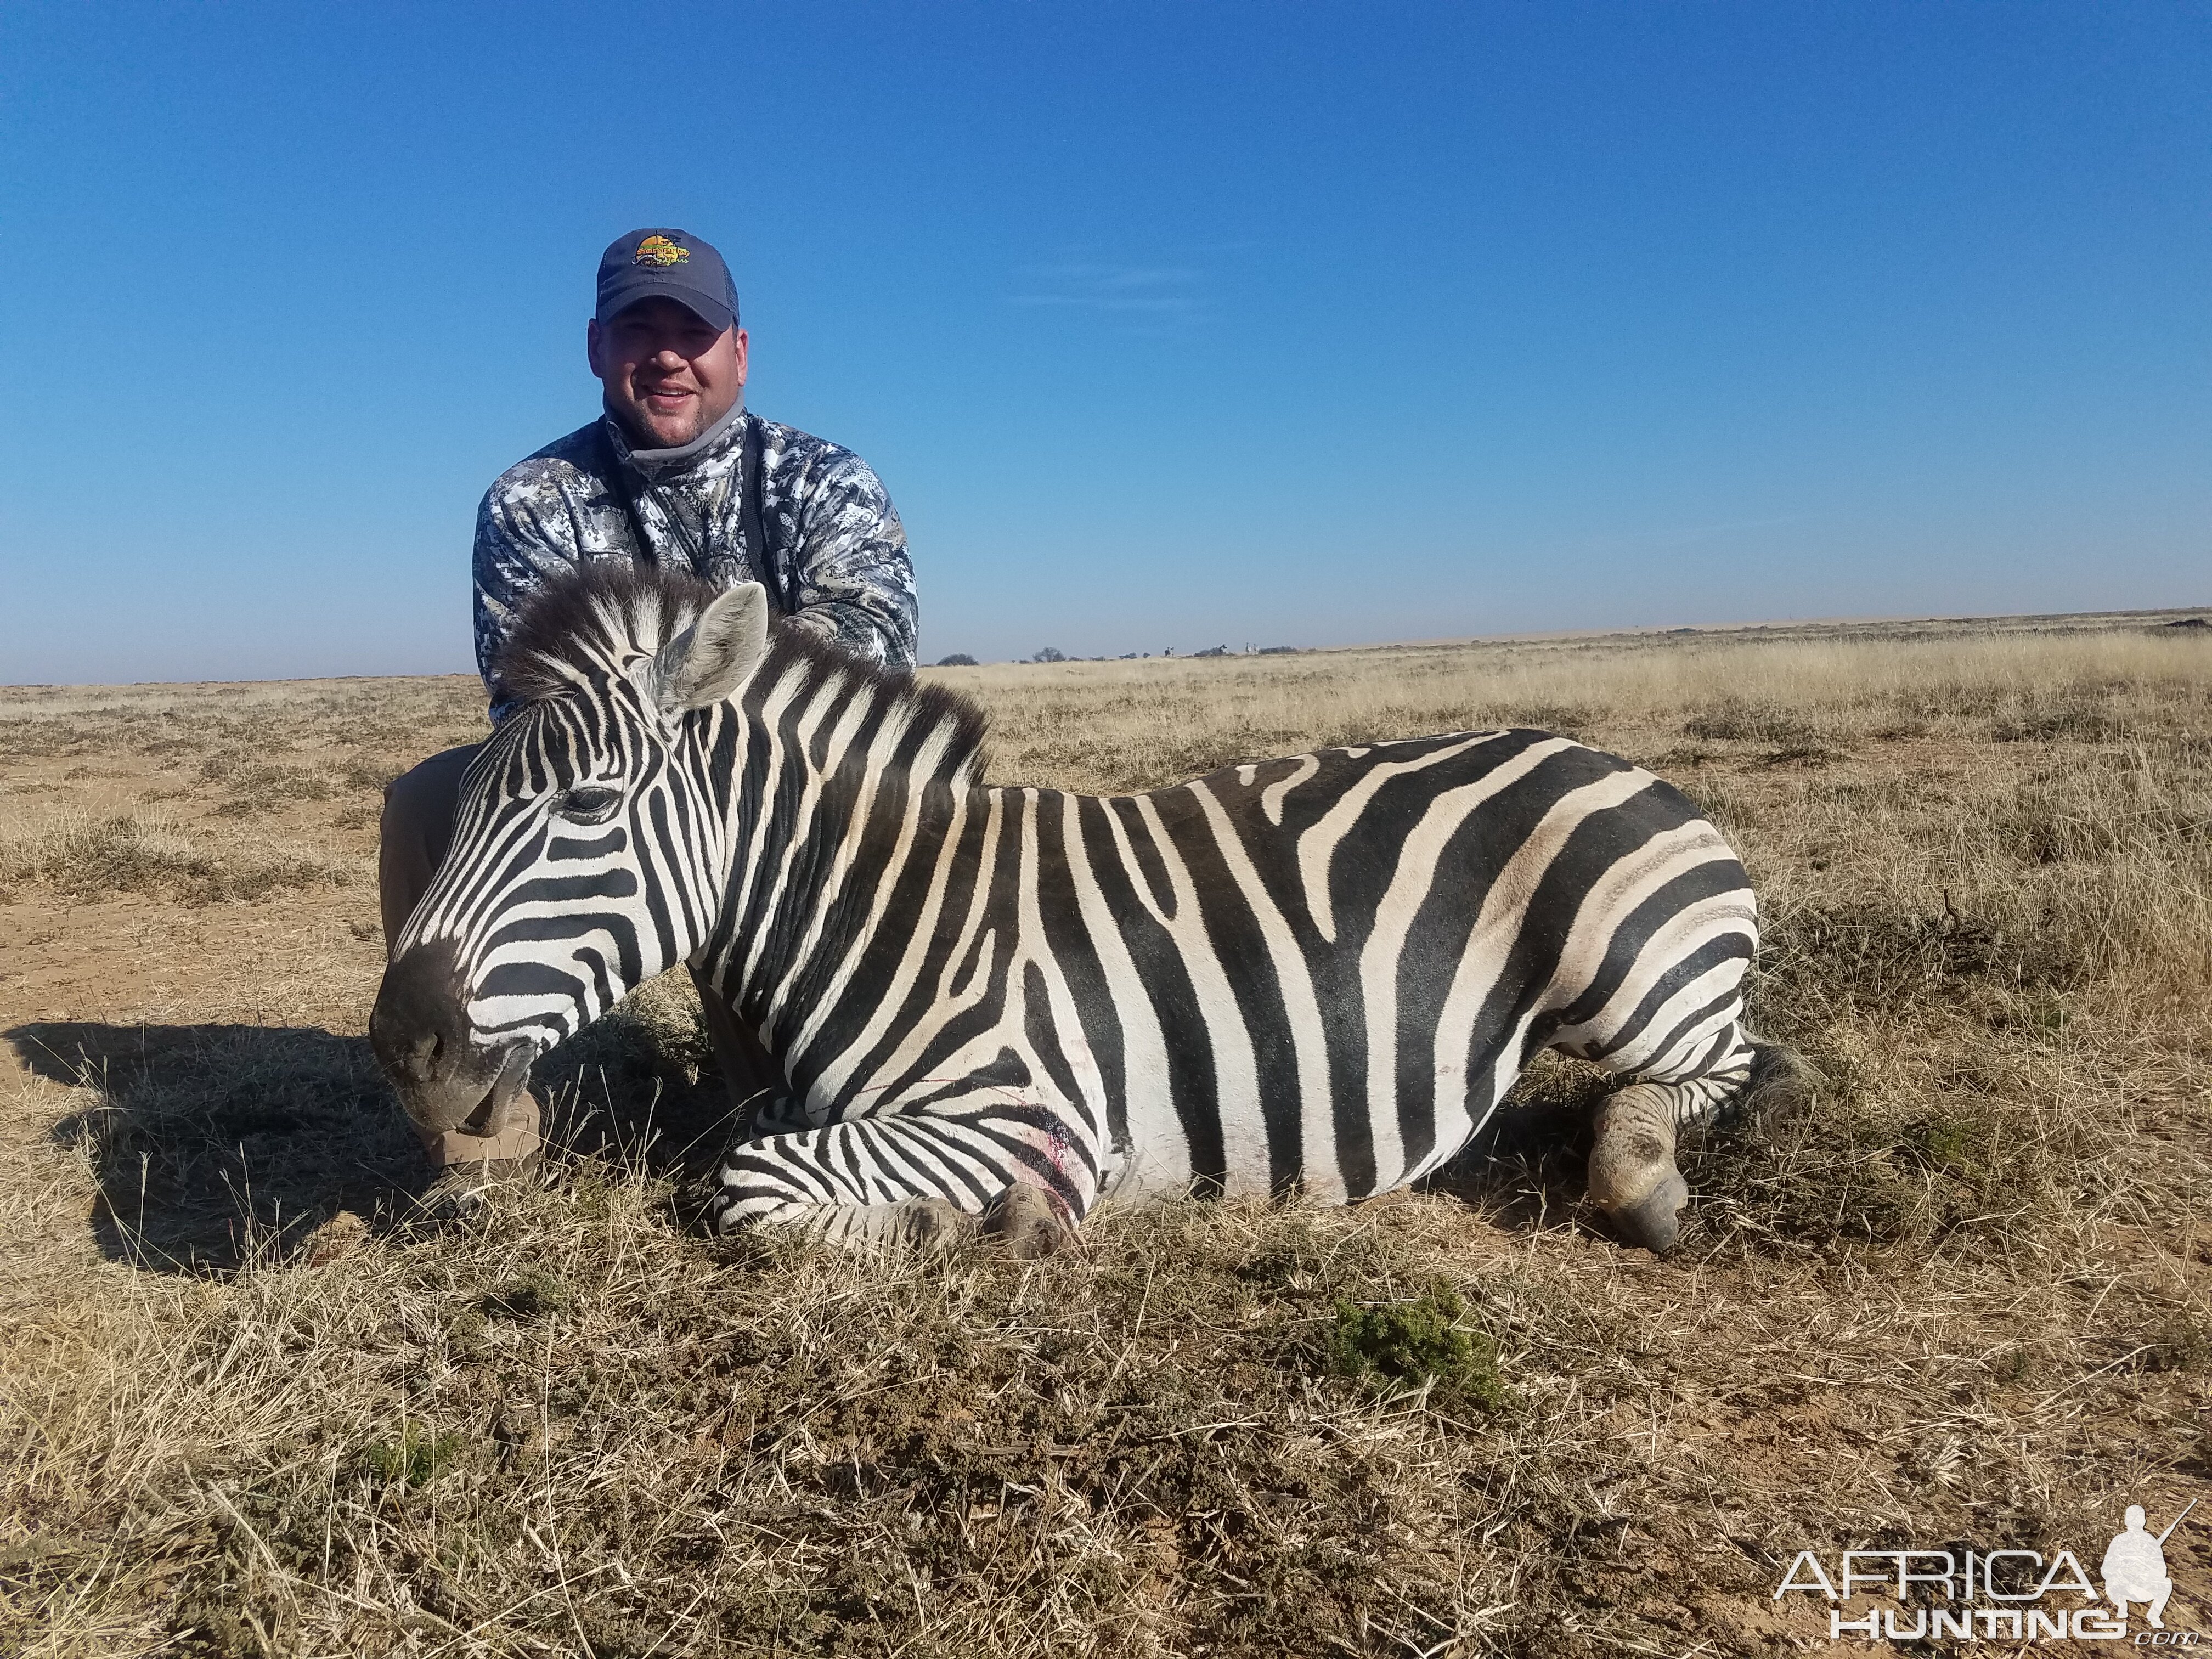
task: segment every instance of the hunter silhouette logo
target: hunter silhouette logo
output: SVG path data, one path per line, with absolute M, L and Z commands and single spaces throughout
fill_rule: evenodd
M 2162 1618 L 2175 1586 L 2166 1565 L 2163 1547 L 2197 1504 L 2193 1498 L 2162 1532 L 2151 1534 L 2142 1506 L 2130 1505 L 2100 1561 L 2101 1595 L 2079 1557 L 2066 1548 L 2046 1559 L 2039 1551 L 1904 1548 L 1844 1551 L 1832 1577 L 1815 1551 L 1800 1550 L 1772 1595 L 1778 1602 L 1794 1591 L 1812 1592 L 1837 1605 L 1871 1594 L 1891 1594 L 1899 1605 L 1848 1618 L 1840 1605 L 1828 1610 L 1830 1640 L 1851 1635 L 1900 1644 L 1950 1638 L 1969 1641 L 2128 1640 L 2130 1605 L 2141 1606 L 2148 1628 L 2133 1635 L 2134 1646 L 2197 1649 L 2201 1638 L 2196 1631 L 2167 1632 Z M 2080 1606 L 2047 1599 L 2077 1596 Z
M 2140 1505 L 2131 1505 L 2124 1511 L 2124 1530 L 2112 1538 L 2100 1565 L 2106 1595 L 2115 1606 L 2115 1617 L 2124 1620 L 2130 1601 L 2146 1604 L 2148 1622 L 2154 1630 L 2164 1629 L 2162 1614 L 2173 1587 L 2164 1561 L 2163 1545 L 2197 1503 L 2195 1498 L 2165 1531 L 2154 1536 L 2147 1533 L 2145 1511 Z
M 647 238 L 640 243 L 634 255 L 633 264 L 665 269 L 688 261 L 690 250 L 661 235 L 656 234 Z

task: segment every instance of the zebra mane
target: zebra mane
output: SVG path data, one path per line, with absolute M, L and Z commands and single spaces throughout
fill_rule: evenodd
M 689 627 L 721 590 L 686 572 L 615 559 L 587 560 L 558 573 L 529 595 L 493 665 L 493 682 L 507 696 L 524 705 L 568 695 L 639 653 L 650 653 Z M 987 714 L 977 704 L 946 687 L 921 684 L 908 673 L 866 663 L 805 629 L 774 626 L 769 652 L 753 678 L 754 685 L 769 685 L 796 668 L 811 679 L 842 676 L 848 696 L 865 698 L 888 715 L 902 712 L 911 729 L 941 730 L 933 771 L 980 781 L 986 769 Z

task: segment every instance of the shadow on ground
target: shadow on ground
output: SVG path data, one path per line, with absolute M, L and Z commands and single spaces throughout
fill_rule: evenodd
M 52 1135 L 87 1156 L 100 1189 L 88 1219 L 106 1255 L 161 1270 L 220 1273 L 294 1257 L 324 1224 L 349 1211 L 380 1231 L 425 1219 L 439 1182 L 378 1071 L 367 1041 L 312 1028 L 211 1024 L 172 1026 L 48 1021 L 1 1033 L 37 1075 L 95 1094 L 98 1103 L 59 1120 Z M 580 1158 L 611 1159 L 652 1176 L 692 1182 L 712 1168 L 734 1127 L 726 1093 L 697 1043 L 687 1043 L 617 1014 L 550 1054 L 533 1076 L 555 1166 Z M 1591 1112 L 1606 1084 L 1588 1068 L 1557 1062 L 1534 1069 L 1474 1141 L 1424 1186 L 1462 1199 L 1499 1226 L 1518 1231 L 1574 1219 L 1607 1231 L 1586 1207 L 1583 1176 Z
M 1449 1194 L 1470 1205 L 1496 1226 L 1516 1231 L 1559 1224 L 1571 1218 L 1599 1235 L 1610 1236 L 1605 1222 L 1586 1202 L 1585 1168 L 1592 1143 L 1592 1115 L 1612 1082 L 1594 1068 L 1547 1054 L 1540 1058 L 1467 1146 L 1419 1186 L 1424 1191 Z
M 88 1219 L 105 1253 L 154 1268 L 215 1273 L 292 1255 L 316 1228 L 344 1209 L 384 1223 L 416 1211 L 434 1174 L 377 1072 L 365 1039 L 341 1037 L 319 1029 L 211 1024 L 175 1026 L 52 1022 L 21 1025 L 3 1034 L 27 1067 L 45 1079 L 95 1093 L 96 1103 L 58 1121 L 53 1137 L 87 1156 L 100 1189 Z
M 738 1122 L 703 1032 L 689 1025 L 674 1030 L 641 1007 L 625 1003 L 542 1058 L 532 1072 L 532 1089 L 545 1105 L 546 1139 L 566 1157 L 608 1158 L 657 1176 L 691 1182 L 707 1174 L 733 1137 Z
M 37 1076 L 96 1095 L 96 1103 L 57 1121 L 53 1139 L 86 1156 L 100 1188 L 88 1220 L 104 1253 L 157 1270 L 220 1273 L 289 1259 L 307 1247 L 318 1227 L 349 1211 L 380 1231 L 425 1219 L 438 1179 L 376 1066 L 367 1041 L 312 1028 L 213 1024 L 171 1026 L 44 1021 L 0 1032 Z M 548 1103 L 548 1135 L 556 1163 L 576 1157 L 616 1157 L 659 1176 L 694 1174 L 721 1147 L 727 1103 L 718 1078 L 662 1073 L 602 1043 L 556 1051 L 533 1085 Z

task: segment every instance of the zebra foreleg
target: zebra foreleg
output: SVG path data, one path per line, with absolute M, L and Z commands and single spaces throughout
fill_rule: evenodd
M 708 1225 L 720 1233 L 756 1225 L 799 1228 L 838 1242 L 893 1243 L 932 1251 L 950 1249 L 981 1234 L 1002 1237 L 1010 1253 L 1024 1260 L 1050 1254 L 1071 1235 L 1080 1207 L 1097 1194 L 1096 1170 L 1049 1119 L 1025 1109 L 951 1118 L 929 1114 L 888 1115 L 769 1136 L 736 1147 L 725 1158 L 708 1209 Z
M 726 1233 L 745 1224 L 787 1228 L 842 1245 L 890 1247 L 927 1255 L 949 1254 L 976 1237 L 979 1219 L 942 1198 L 919 1197 L 879 1205 L 796 1204 L 738 1220 L 725 1209 L 714 1218 L 717 1230 Z
M 1597 1113 L 1587 1176 L 1589 1194 L 1626 1240 L 1661 1253 L 1672 1248 L 1680 1235 L 1680 1213 L 1690 1194 L 1674 1159 L 1680 1130 L 1707 1121 L 1741 1089 L 1748 1075 L 1753 1050 L 1733 1025 L 1706 1047 L 1693 1075 L 1674 1079 L 1642 1077 L 1607 1097 Z

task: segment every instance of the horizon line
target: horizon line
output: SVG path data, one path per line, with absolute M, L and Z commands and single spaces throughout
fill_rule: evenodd
M 1457 646 L 1697 635 L 1719 635 L 1796 629 L 1838 629 L 1909 624 L 2039 623 L 2200 617 L 2212 624 L 2212 603 L 2194 605 L 2049 612 L 1985 612 L 1784 617 L 1759 621 L 1679 624 L 1656 623 L 1595 629 L 1534 630 L 1346 643 L 1275 648 L 1273 654 L 1307 654 L 1442 648 Z M 238 687 L 347 684 L 388 680 L 481 678 L 471 670 L 413 673 L 360 673 L 131 681 L 52 681 L 0 683 L 0 691 L 134 690 L 156 686 Z M 1127 657 L 1067 658 L 1065 664 L 1137 661 L 1173 662 L 1213 659 L 1194 652 L 1182 654 L 1152 653 Z M 973 666 L 1045 665 L 1028 657 L 978 661 Z M 1261 653 L 1231 650 L 1227 656 L 1240 659 Z M 919 663 L 915 672 L 940 665 L 935 663 Z

